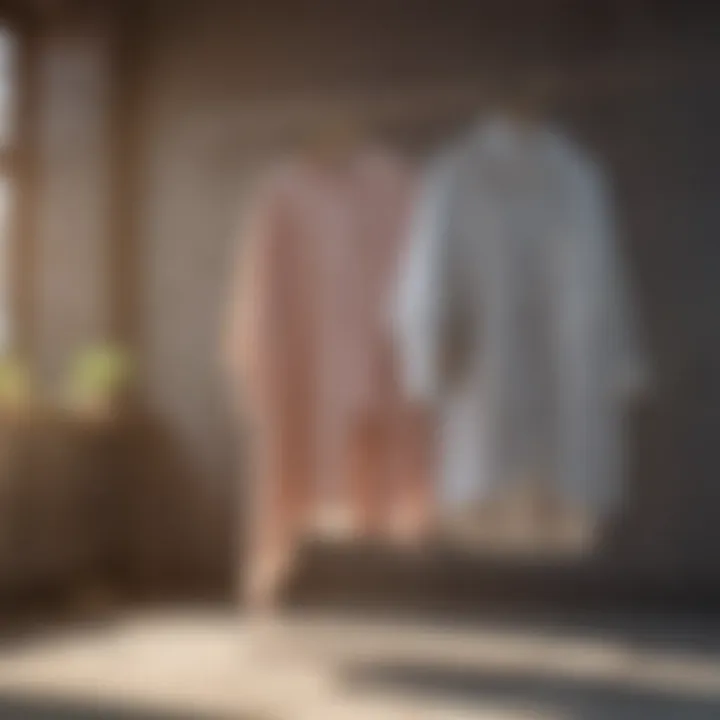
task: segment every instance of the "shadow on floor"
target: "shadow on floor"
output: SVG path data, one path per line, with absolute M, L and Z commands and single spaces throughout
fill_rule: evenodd
M 610 680 L 557 677 L 526 671 L 512 672 L 484 671 L 465 668 L 405 664 L 356 666 L 349 668 L 345 677 L 349 687 L 355 691 L 381 691 L 439 700 L 527 707 L 540 717 L 557 717 L 563 720 L 717 720 L 720 716 L 720 698 L 696 697 L 677 693 L 663 686 L 650 689 L 631 688 Z
M 128 707 L 114 706 L 98 703 L 35 697 L 12 693 L 0 693 L 0 719 L 5 720 L 218 720 L 209 716 L 203 717 L 195 713 L 186 715 L 171 713 L 166 714 Z

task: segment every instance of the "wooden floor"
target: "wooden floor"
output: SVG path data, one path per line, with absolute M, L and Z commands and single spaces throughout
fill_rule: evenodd
M 215 718 L 299 720 L 474 719 L 481 720 L 715 720 L 720 717 L 720 627 L 711 622 L 657 618 L 563 618 L 463 624 L 393 620 L 363 620 L 324 616 L 249 621 L 227 613 L 197 610 L 136 615 L 93 627 L 56 628 L 5 642 L 0 651 L 0 718 L 139 720 L 143 718 Z

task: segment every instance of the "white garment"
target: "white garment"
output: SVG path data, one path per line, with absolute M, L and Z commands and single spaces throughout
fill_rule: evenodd
M 525 128 L 503 118 L 480 125 L 470 136 L 432 162 L 417 209 L 393 304 L 393 320 L 408 393 L 438 407 L 442 416 L 443 467 L 441 473 L 444 499 L 450 504 L 468 503 L 535 471 L 543 472 L 567 501 L 589 511 L 606 512 L 620 500 L 624 452 L 622 423 L 627 401 L 644 385 L 644 363 L 639 350 L 624 266 L 616 240 L 609 197 L 601 173 L 594 163 L 568 140 L 548 127 Z

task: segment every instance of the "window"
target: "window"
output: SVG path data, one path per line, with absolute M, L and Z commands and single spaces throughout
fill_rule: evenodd
M 0 356 L 8 351 L 11 345 L 13 329 L 11 325 L 12 291 L 11 284 L 13 276 L 10 266 L 12 256 L 10 247 L 16 194 L 12 158 L 13 160 L 18 131 L 16 119 L 17 101 L 18 42 L 15 33 L 7 27 L 0 26 Z

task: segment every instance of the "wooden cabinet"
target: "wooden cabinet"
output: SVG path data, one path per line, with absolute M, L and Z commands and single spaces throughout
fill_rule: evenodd
M 82 593 L 85 588 L 108 580 L 117 546 L 117 487 L 113 459 L 116 446 L 117 428 L 114 423 L 90 422 L 61 413 L 51 412 L 0 421 L 0 592 L 24 590 L 57 590 Z

